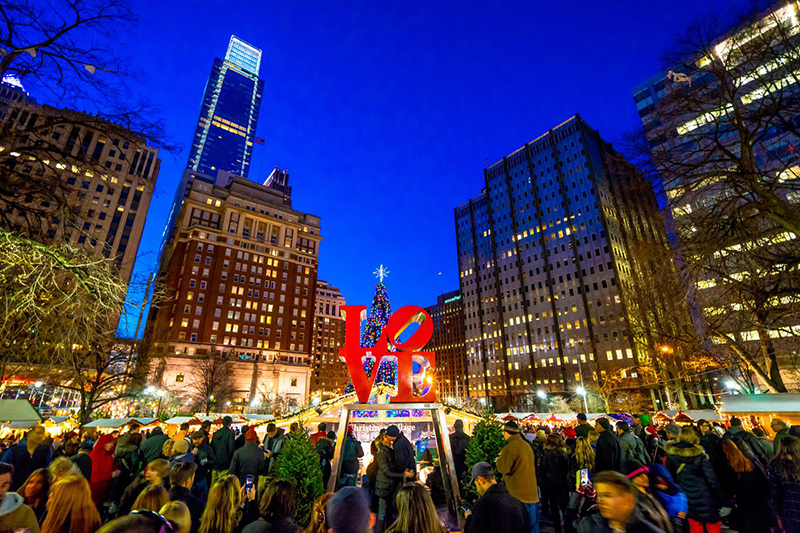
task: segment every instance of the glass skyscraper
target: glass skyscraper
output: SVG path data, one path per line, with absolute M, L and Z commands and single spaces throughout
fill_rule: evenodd
M 232 35 L 224 60 L 216 58 L 206 86 L 200 114 L 186 168 L 213 176 L 220 170 L 247 177 L 249 169 L 263 88 L 263 80 L 259 79 L 261 50 Z

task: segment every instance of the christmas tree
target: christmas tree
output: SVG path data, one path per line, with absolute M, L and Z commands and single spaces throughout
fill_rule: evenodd
M 474 501 L 479 496 L 470 482 L 472 467 L 479 462 L 488 462 L 494 469 L 496 459 L 505 444 L 501 424 L 488 416 L 474 427 L 466 452 L 464 474 L 461 479 L 464 490 L 464 497 L 469 501 Z
M 302 527 L 308 525 L 315 500 L 324 493 L 322 470 L 319 459 L 307 431 L 289 432 L 276 461 L 274 476 L 280 479 L 293 483 L 295 487 L 295 498 L 296 504 L 293 518 L 294 522 Z
M 381 265 L 376 273 L 379 279 L 367 320 L 366 326 L 361 338 L 360 347 L 365 348 L 373 348 L 377 343 L 385 326 L 388 322 L 391 314 L 391 306 L 383 279 L 390 273 Z M 397 359 L 384 357 L 381 361 L 374 383 L 383 383 L 395 386 L 397 381 Z M 372 377 L 375 366 L 375 357 L 367 357 L 364 361 L 364 368 L 368 377 Z M 346 395 L 354 390 L 351 380 L 345 390 Z M 389 350 L 393 351 L 393 347 L 389 344 Z

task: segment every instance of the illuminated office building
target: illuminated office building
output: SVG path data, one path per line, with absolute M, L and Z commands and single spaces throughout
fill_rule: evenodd
M 432 338 L 423 350 L 435 352 L 436 362 L 435 374 L 437 381 L 437 390 L 439 398 L 450 403 L 457 402 L 463 398 L 468 397 L 468 387 L 465 342 L 465 332 L 463 300 L 459 291 L 451 291 L 437 297 L 437 304 L 425 308 L 432 320 L 434 327 Z
M 211 73 L 204 94 L 200 114 L 191 148 L 187 169 L 213 176 L 220 170 L 247 177 L 250 165 L 263 88 L 263 80 L 259 79 L 261 50 L 232 35 L 224 59 L 215 58 Z
M 460 288 L 463 300 L 469 394 L 489 402 L 498 409 L 536 407 L 536 392 L 573 394 L 582 385 L 593 391 L 610 370 L 622 371 L 624 379 L 635 385 L 638 381 L 637 364 L 650 358 L 650 353 L 629 338 L 628 321 L 632 306 L 626 299 L 634 289 L 632 243 L 639 239 L 663 241 L 664 234 L 652 188 L 639 186 L 641 179 L 580 116 L 574 116 L 484 170 L 485 186 L 482 193 L 455 209 Z
M 313 336 L 313 343 L 311 347 L 311 364 L 312 368 L 311 387 L 312 396 L 317 393 L 322 400 L 342 394 L 349 380 L 349 375 L 346 364 L 339 354 L 339 349 L 344 345 L 345 333 L 344 317 L 340 314 L 340 307 L 347 304 L 339 289 L 330 285 L 325 281 L 317 280 L 316 288 Z

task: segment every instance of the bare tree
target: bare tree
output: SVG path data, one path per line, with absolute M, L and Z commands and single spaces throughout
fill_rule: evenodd
M 207 354 L 196 357 L 193 361 L 194 371 L 189 382 L 189 395 L 195 404 L 208 414 L 212 408 L 225 404 L 226 400 L 231 397 L 234 391 L 232 362 L 226 358 L 225 354 L 212 347 Z

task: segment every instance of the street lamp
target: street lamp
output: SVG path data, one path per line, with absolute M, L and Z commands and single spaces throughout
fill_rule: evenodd
M 728 389 L 737 391 L 741 389 L 741 386 L 733 380 L 729 379 L 724 382 L 725 387 Z
M 576 393 L 581 396 L 583 397 L 584 408 L 584 412 L 588 412 L 587 397 L 586 399 L 587 393 L 587 392 L 585 388 L 581 385 L 576 388 Z

